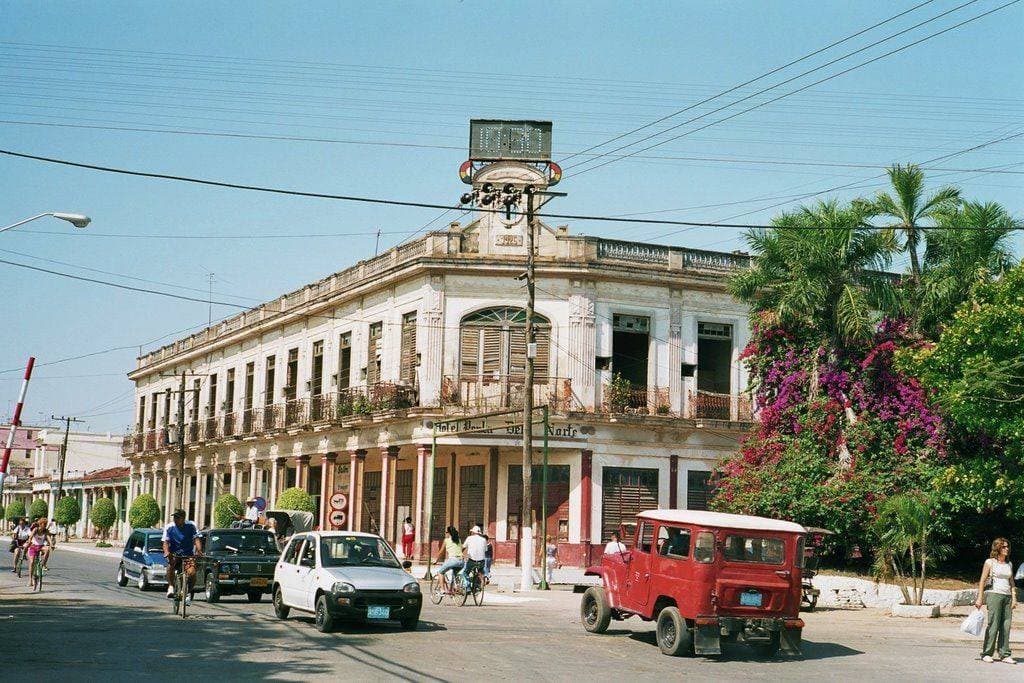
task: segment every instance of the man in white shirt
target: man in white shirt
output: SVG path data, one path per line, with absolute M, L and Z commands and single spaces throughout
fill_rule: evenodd
M 237 517 L 237 519 L 249 521 L 254 525 L 259 521 L 260 512 L 256 504 L 256 497 L 251 497 L 246 500 L 244 513 L 241 517 Z
M 620 540 L 620 536 L 618 532 L 612 532 L 610 541 L 606 544 L 604 552 L 606 554 L 626 553 L 628 549 Z
M 473 526 L 465 540 L 462 547 L 466 552 L 467 560 L 462 571 L 465 574 L 473 565 L 478 571 L 482 572 L 486 555 L 487 540 L 483 537 L 481 528 L 478 526 Z

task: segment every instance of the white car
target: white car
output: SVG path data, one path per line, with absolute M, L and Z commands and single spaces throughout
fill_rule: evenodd
M 414 630 L 417 626 L 422 604 L 422 596 L 419 585 L 406 570 L 412 565 L 408 562 L 400 563 L 390 546 L 378 535 L 356 532 L 307 532 L 294 535 L 277 562 L 274 577 L 273 602 L 275 613 L 281 619 L 286 619 L 291 609 L 314 613 L 317 630 L 329 632 L 338 621 L 347 620 L 371 622 L 397 620 L 405 630 Z

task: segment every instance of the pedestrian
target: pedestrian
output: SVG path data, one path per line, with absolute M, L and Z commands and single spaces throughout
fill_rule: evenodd
M 1006 538 L 999 537 L 992 542 L 990 556 L 983 565 L 975 607 L 980 610 L 984 601 L 987 611 L 988 622 L 985 633 L 982 658 L 985 663 L 1000 661 L 1010 664 L 1016 663 L 1011 654 L 1009 643 L 1009 634 L 1012 617 L 1012 612 L 1015 607 L 1012 565 L 1009 561 L 1010 545 Z
M 546 566 L 546 579 L 549 586 L 553 581 L 553 571 L 557 564 L 557 545 L 553 542 L 552 538 L 549 534 L 545 540 Z
M 413 548 L 415 537 L 415 528 L 411 517 L 406 517 L 403 524 L 402 543 L 402 553 L 405 558 L 410 558 L 413 554 Z
M 488 535 L 483 536 L 486 542 L 484 565 L 484 573 L 485 581 L 489 583 L 491 572 L 491 568 L 493 561 L 493 545 Z
M 627 548 L 620 540 L 620 533 L 614 530 L 611 534 L 611 540 L 606 545 L 604 551 L 605 554 L 614 554 L 619 553 L 619 554 L 627 552 Z

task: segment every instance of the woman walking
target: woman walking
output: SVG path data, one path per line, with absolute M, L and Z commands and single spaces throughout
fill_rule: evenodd
M 989 559 L 985 560 L 979 584 L 978 597 L 974 607 L 980 610 L 984 600 L 987 610 L 988 622 L 986 627 L 982 656 L 983 662 L 990 663 L 1000 661 L 1011 664 L 1017 663 L 1012 659 L 1009 644 L 1009 634 L 1013 610 L 1015 606 L 1012 568 L 1009 561 L 1010 543 L 1004 538 L 997 538 L 993 542 Z
M 402 551 L 404 558 L 408 559 L 412 557 L 413 553 L 413 548 L 415 536 L 415 528 L 411 517 L 406 517 L 403 524 L 402 543 Z

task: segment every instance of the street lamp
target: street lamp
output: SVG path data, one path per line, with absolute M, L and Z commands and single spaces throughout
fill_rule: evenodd
M 51 216 L 68 222 L 77 228 L 84 228 L 92 221 L 89 217 L 82 214 L 58 212 L 46 212 L 20 221 L 2 228 L 0 228 L 0 232 L 4 232 L 12 229 L 29 222 L 47 216 Z

